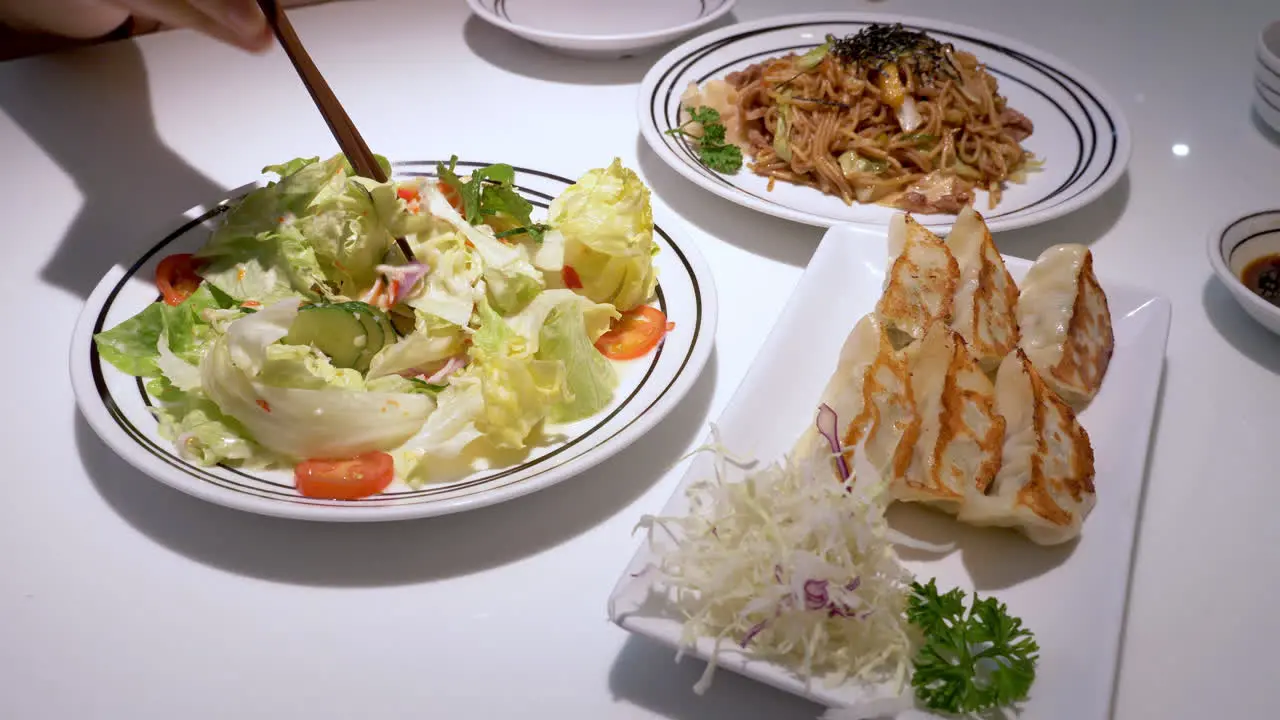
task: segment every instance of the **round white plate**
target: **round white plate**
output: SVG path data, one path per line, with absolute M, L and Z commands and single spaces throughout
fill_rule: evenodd
M 567 54 L 586 57 L 616 58 L 624 57 L 671 42 L 710 24 L 730 11 L 737 0 L 660 0 L 591 2 L 587 0 L 468 0 L 469 7 L 482 19 L 528 40 Z
M 731 26 L 689 40 L 660 59 L 644 78 L 638 100 L 639 123 L 643 137 L 662 160 L 699 186 L 738 204 L 785 219 L 820 226 L 848 223 L 864 226 L 885 227 L 897 209 L 876 205 L 847 205 L 840 199 L 815 190 L 778 181 L 772 191 L 767 190 L 768 179 L 744 168 L 735 175 L 722 175 L 704 167 L 686 141 L 664 133 L 678 125 L 679 99 L 689 83 L 718 78 L 762 60 L 817 46 L 828 33 L 843 37 L 873 23 L 899 23 L 974 54 L 994 74 L 1010 106 L 1030 117 L 1036 130 L 1022 145 L 1046 161 L 1043 171 L 1032 173 L 1026 185 L 1009 184 L 998 207 L 989 210 L 987 193 L 976 193 L 975 206 L 984 216 L 992 232 L 1028 226 L 1056 218 L 1094 201 L 1121 178 L 1130 156 L 1130 130 L 1119 108 L 1096 83 L 1063 61 L 1014 40 L 974 28 L 920 18 L 864 13 L 828 13 L 779 17 Z M 954 215 L 917 215 L 919 222 L 938 232 L 946 232 L 954 221 Z
M 659 281 L 655 303 L 675 326 L 660 347 L 642 359 L 617 364 L 620 382 L 611 405 L 593 417 L 573 424 L 546 427 L 543 434 L 554 438 L 517 457 L 505 457 L 485 469 L 461 468 L 451 481 L 414 490 L 397 481 L 383 494 L 353 502 L 307 499 L 296 492 L 290 470 L 245 471 L 223 466 L 204 468 L 181 459 L 170 442 L 160 437 L 142 382 L 101 361 L 92 337 L 132 316 L 158 298 L 152 279 L 158 260 L 174 252 L 195 252 L 207 239 L 210 229 L 231 201 L 258 186 L 249 183 L 217 203 L 188 210 L 185 221 L 126 268 L 119 265 L 106 274 L 90 296 L 75 329 L 70 356 L 71 379 L 79 408 L 97 434 L 128 463 L 159 481 L 207 501 L 242 510 L 275 516 L 328 521 L 378 521 L 425 517 L 473 509 L 508 500 L 550 486 L 586 470 L 624 448 L 658 423 L 685 396 L 711 354 L 717 321 L 717 299 L 712 274 L 694 245 L 678 241 L 660 227 L 655 227 Z M 542 209 L 574 180 L 536 170 L 516 168 L 516 185 L 525 198 Z M 435 160 L 395 163 L 396 176 L 435 176 Z M 480 167 L 489 163 L 459 162 L 463 167 Z

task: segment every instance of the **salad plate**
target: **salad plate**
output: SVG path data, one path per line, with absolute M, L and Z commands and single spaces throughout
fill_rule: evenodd
M 696 143 L 677 131 L 689 118 L 682 114 L 682 100 L 693 83 L 703 88 L 703 99 L 715 94 L 707 86 L 771 59 L 803 54 L 820 46 L 828 35 L 845 39 L 873 25 L 897 25 L 972 54 L 998 84 L 998 92 L 1035 127 L 1020 145 L 1034 156 L 1038 169 L 1028 173 L 1024 183 L 1008 182 L 995 208 L 988 207 L 987 193 L 979 187 L 973 194 L 973 206 L 983 213 L 992 232 L 1037 225 L 1092 203 L 1116 183 L 1124 173 L 1130 154 L 1130 129 L 1121 109 L 1098 83 L 1068 63 L 1021 42 L 984 30 L 931 19 L 876 13 L 842 12 L 780 16 L 726 27 L 695 37 L 668 52 L 646 74 L 636 103 L 642 138 L 661 160 L 699 187 L 752 210 L 806 224 L 828 227 L 845 223 L 883 229 L 898 210 L 876 201 L 846 203 L 840 196 L 752 172 L 750 156 L 735 172 L 718 171 L 707 165 Z M 925 215 L 920 208 L 902 207 L 915 213 L 918 221 L 933 232 L 945 233 L 954 221 L 953 211 L 943 208 Z M 751 145 L 744 136 L 736 142 L 745 147 Z M 974 117 L 964 123 L 986 122 Z M 837 103 L 823 100 L 828 109 Z
M 1125 615 L 1132 554 L 1143 489 L 1146 461 L 1171 315 L 1169 300 L 1100 273 L 1114 323 L 1114 351 L 1101 390 L 1078 417 L 1092 441 L 1098 503 L 1075 542 L 1041 547 L 1008 530 L 966 526 L 938 512 L 903 503 L 889 507 L 889 527 L 934 548 L 899 547 L 902 563 L 923 582 L 933 576 L 939 584 L 994 595 L 1033 630 L 1041 653 L 1023 717 L 1072 720 L 1108 718 Z M 757 468 L 788 454 L 800 430 L 813 424 L 815 407 L 854 323 L 876 305 L 884 279 L 887 253 L 883 237 L 849 225 L 829 229 L 771 333 L 715 426 L 714 445 L 727 455 L 755 460 Z M 893 691 L 871 683 L 825 684 L 823 678 L 808 680 L 778 664 L 750 657 L 734 635 L 718 644 L 712 637 L 687 638 L 683 619 L 661 596 L 653 570 L 659 557 L 652 543 L 667 537 L 655 531 L 653 542 L 643 541 L 614 588 L 608 602 L 609 617 L 622 628 L 705 660 L 715 656 L 718 666 L 837 709 L 882 701 Z M 682 479 L 658 516 L 677 519 L 690 511 L 688 488 L 716 474 L 716 456 L 705 451 L 674 470 Z M 1008 272 L 1021 283 L 1032 263 L 1005 257 Z M 921 709 L 907 707 L 899 717 L 933 717 Z
M 512 499 L 552 485 L 584 471 L 628 446 L 667 415 L 689 390 L 711 354 L 718 310 L 713 276 L 695 246 L 674 236 L 664 226 L 652 225 L 652 263 L 658 278 L 648 303 L 666 316 L 668 332 L 646 355 L 610 363 L 616 371 L 616 386 L 605 404 L 588 416 L 534 424 L 524 448 L 481 453 L 464 451 L 432 465 L 430 482 L 405 484 L 399 476 L 381 492 L 365 497 L 341 499 L 302 495 L 295 486 L 295 472 L 279 465 L 257 470 L 236 462 L 198 462 L 176 449 L 172 432 L 166 439 L 157 416 L 158 402 L 145 377 L 135 377 L 105 360 L 94 338 L 157 303 L 157 267 L 165 257 L 198 252 L 246 194 L 264 187 L 264 183 L 250 183 L 213 202 L 190 209 L 174 229 L 141 252 L 137 260 L 111 268 L 92 292 L 75 329 L 70 352 L 70 375 L 80 411 L 103 441 L 138 470 L 176 489 L 217 504 L 266 515 L 325 521 L 379 521 L 425 517 L 469 510 Z M 512 188 L 531 205 L 536 218 L 575 181 L 536 169 L 515 168 Z M 393 182 L 435 182 L 437 161 L 393 162 Z M 459 175 L 490 166 L 486 163 L 457 162 Z M 359 435 L 364 429 L 353 427 L 347 432 Z M 439 388 L 414 380 L 419 387 Z M 440 392 L 437 410 L 445 405 Z M 270 308 L 263 306 L 248 319 Z

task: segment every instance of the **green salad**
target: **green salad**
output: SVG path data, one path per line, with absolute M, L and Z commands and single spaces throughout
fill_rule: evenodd
M 383 492 L 395 478 L 414 487 L 433 481 L 432 460 L 456 457 L 466 449 L 520 449 L 542 422 L 569 423 L 594 415 L 610 403 L 619 380 L 613 363 L 642 357 L 670 330 L 663 314 L 649 305 L 657 283 L 649 189 L 619 161 L 588 172 L 552 202 L 545 217 L 534 221 L 532 205 L 515 190 L 513 167 L 493 164 L 462 175 L 454 160 L 436 167 L 438 178 L 412 178 L 380 183 L 356 175 L 340 154 L 327 160 L 306 157 L 263 169 L 280 178 L 248 194 L 228 210 L 199 252 L 166 256 L 155 271 L 161 299 L 94 339 L 99 355 L 122 372 L 147 379 L 161 433 L 189 463 L 255 468 L 292 468 L 301 495 L 348 500 Z

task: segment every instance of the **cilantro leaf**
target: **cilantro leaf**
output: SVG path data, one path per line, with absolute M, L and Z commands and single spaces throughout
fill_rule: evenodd
M 908 620 L 923 632 L 924 642 L 913 660 L 914 668 L 912 683 L 918 697 L 928 708 L 954 713 L 970 713 L 1011 705 L 1026 698 L 1034 681 L 1039 649 L 1030 631 L 1023 627 L 1021 620 L 1008 614 L 1006 606 L 992 597 L 981 599 L 976 593 L 966 613 L 965 593 L 958 589 L 940 594 L 933 579 L 927 585 L 913 582 L 906 612 Z
M 743 161 L 741 149 L 737 146 L 726 142 L 726 129 L 717 110 L 706 105 L 687 109 L 690 119 L 678 127 L 667 131 L 666 134 L 687 137 L 696 143 L 701 161 L 712 170 L 726 174 L 734 174 L 740 169 Z M 684 129 L 691 123 L 698 123 L 702 129 L 701 135 L 695 135 Z
M 700 157 L 705 164 L 712 169 L 727 174 L 736 173 L 741 167 L 743 160 L 741 150 L 735 145 L 722 145 L 715 147 L 704 146 L 699 148 Z
M 523 224 L 529 224 L 532 205 L 514 189 L 514 168 L 508 164 L 495 164 L 476 169 L 465 183 L 456 173 L 457 156 L 453 155 L 447 168 L 443 163 L 437 163 L 437 177 L 457 193 L 463 202 L 462 214 L 468 223 L 475 225 L 481 222 L 486 215 L 506 214 Z

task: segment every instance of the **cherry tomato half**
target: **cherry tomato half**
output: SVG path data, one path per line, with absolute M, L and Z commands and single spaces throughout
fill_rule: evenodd
M 562 278 L 566 288 L 575 290 L 583 287 L 580 277 L 576 271 L 571 266 L 565 265 L 562 270 Z
M 443 194 L 453 208 L 461 214 L 465 211 L 462 196 L 450 185 L 442 181 L 437 184 L 438 188 Z
M 667 317 L 655 307 L 641 306 L 623 313 L 621 318 L 614 322 L 609 331 L 603 334 L 596 340 L 595 347 L 606 357 L 616 360 L 627 360 L 642 357 L 658 345 L 668 329 Z
M 339 460 L 313 459 L 299 463 L 294 470 L 296 487 L 303 496 L 322 499 L 353 500 L 381 493 L 390 484 L 394 476 L 394 461 L 389 454 L 382 452 L 369 452 L 351 459 Z
M 166 304 L 173 306 L 179 305 L 197 290 L 203 279 L 196 272 L 203 263 L 197 260 L 190 254 L 183 253 L 167 256 L 158 265 L 156 271 L 156 284 Z

